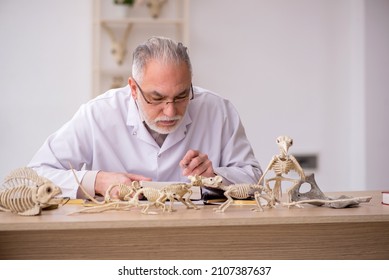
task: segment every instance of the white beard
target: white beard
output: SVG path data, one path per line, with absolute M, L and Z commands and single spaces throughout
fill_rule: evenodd
M 153 120 L 149 118 L 149 117 L 145 112 L 143 105 L 143 102 L 141 102 L 137 101 L 139 112 L 141 116 L 141 117 L 145 122 L 149 128 L 156 132 L 160 134 L 168 134 L 174 132 L 180 125 L 183 119 L 182 116 L 178 115 L 174 117 L 169 117 L 165 116 L 159 117 Z M 177 121 L 177 122 L 174 126 L 170 127 L 159 127 L 158 124 L 159 121 Z

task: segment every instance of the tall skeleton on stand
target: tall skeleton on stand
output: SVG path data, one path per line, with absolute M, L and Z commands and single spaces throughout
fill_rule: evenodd
M 258 185 L 264 180 L 264 185 L 268 190 L 272 190 L 273 195 L 278 201 L 282 194 L 281 183 L 285 181 L 293 183 L 293 186 L 288 189 L 288 202 L 291 202 L 291 192 L 297 187 L 299 187 L 300 180 L 305 180 L 305 175 L 303 170 L 296 159 L 293 155 L 288 155 L 288 150 L 293 144 L 293 139 L 287 136 L 279 136 L 276 141 L 280 151 L 280 154 L 274 156 L 263 174 L 259 180 Z M 296 171 L 301 178 L 295 179 L 282 176 L 289 173 L 291 171 Z M 269 171 L 274 171 L 275 177 L 268 179 L 264 179 L 266 175 Z M 274 181 L 273 189 L 271 189 L 269 183 Z

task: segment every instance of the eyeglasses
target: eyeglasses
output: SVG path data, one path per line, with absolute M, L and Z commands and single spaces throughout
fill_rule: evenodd
M 162 96 L 160 97 L 154 98 L 150 100 L 147 99 L 138 83 L 134 80 L 133 80 L 139 89 L 142 96 L 146 102 L 146 103 L 157 106 L 158 105 L 165 103 L 167 105 L 170 103 L 176 104 L 180 104 L 186 102 L 186 101 L 194 99 L 194 93 L 192 84 L 191 82 L 189 94 L 187 92 L 177 95 L 179 96 L 174 97 L 172 101 L 167 101 L 167 98 Z

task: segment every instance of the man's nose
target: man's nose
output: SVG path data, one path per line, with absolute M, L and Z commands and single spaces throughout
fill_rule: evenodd
M 176 108 L 175 103 L 171 101 L 167 101 L 164 105 L 164 109 L 163 111 L 165 115 L 169 117 L 173 117 L 176 116 Z

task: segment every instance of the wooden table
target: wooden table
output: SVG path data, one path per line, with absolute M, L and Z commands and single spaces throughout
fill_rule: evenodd
M 389 206 L 381 205 L 382 195 L 380 191 L 374 192 L 363 192 L 341 193 L 353 196 L 373 196 L 372 200 L 355 208 L 336 209 L 306 205 L 303 209 L 278 206 L 276 209 L 267 209 L 263 212 L 253 212 L 248 205 L 241 206 L 235 205 L 227 209 L 225 213 L 214 213 L 212 209 L 216 206 L 201 205 L 199 210 L 189 210 L 176 203 L 177 211 L 172 213 L 161 213 L 157 215 L 141 215 L 139 208 L 124 212 L 114 211 L 95 214 L 86 214 L 66 215 L 82 207 L 78 205 L 66 205 L 54 210 L 44 211 L 41 216 L 23 217 L 10 213 L 0 212 L 0 259 L 188 259 L 350 259 L 389 259 Z

